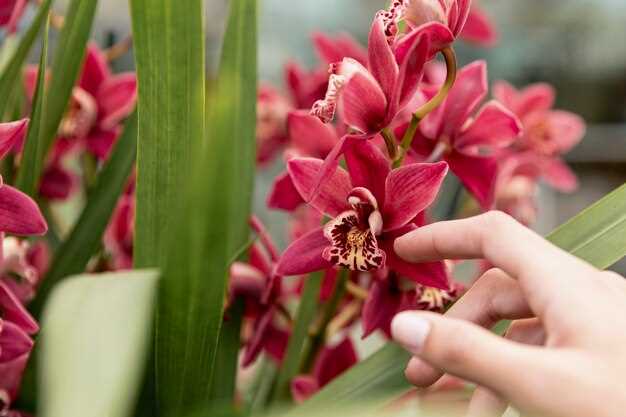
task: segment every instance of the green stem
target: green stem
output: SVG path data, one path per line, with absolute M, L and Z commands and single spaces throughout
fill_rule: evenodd
M 404 135 L 400 147 L 400 155 L 394 161 L 394 168 L 400 167 L 406 154 L 410 148 L 419 124 L 425 117 L 443 103 L 454 83 L 456 79 L 457 71 L 457 64 L 455 52 L 452 47 L 447 47 L 441 51 L 444 57 L 446 63 L 447 73 L 446 79 L 440 90 L 433 98 L 416 110 Z
M 383 136 L 387 150 L 389 156 L 392 161 L 397 158 L 397 144 L 395 136 L 389 128 L 386 128 L 381 131 L 381 135 Z
M 325 341 L 326 328 L 334 316 L 341 300 L 346 292 L 346 285 L 349 275 L 349 271 L 343 268 L 338 274 L 334 290 L 331 298 L 325 305 L 319 325 L 317 325 L 304 355 L 303 365 L 301 371 L 308 372 L 312 369 L 316 355 L 319 350 L 323 345 Z

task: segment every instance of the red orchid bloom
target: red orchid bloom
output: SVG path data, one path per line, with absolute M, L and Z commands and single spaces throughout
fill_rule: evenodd
M 467 41 L 485 47 L 493 47 L 498 41 L 499 36 L 494 24 L 489 16 L 480 8 L 473 5 L 471 8 L 465 24 L 461 34 L 462 38 Z
M 274 272 L 275 263 L 278 258 L 278 251 L 262 224 L 256 218 L 252 218 L 251 225 L 259 237 L 260 243 L 251 246 L 248 263 L 234 262 L 230 270 L 229 305 L 237 299 L 243 300 L 245 304 L 245 314 L 248 324 L 248 337 L 245 344 L 242 366 L 246 367 L 253 363 L 261 352 L 265 351 L 268 355 L 278 362 L 282 361 L 286 348 L 289 334 L 278 322 L 283 295 L 281 281 Z
M 17 25 L 20 19 L 23 14 L 27 4 L 27 0 L 0 0 L 0 28 L 4 28 L 8 33 L 13 33 L 16 31 Z
M 302 403 L 338 376 L 358 362 L 358 356 L 354 345 L 350 339 L 346 337 L 343 341 L 332 347 L 324 347 L 319 353 L 315 361 L 311 375 L 300 375 L 295 377 L 291 382 L 291 393 L 296 403 Z
M 495 101 L 488 102 L 477 111 L 479 105 L 487 94 L 487 75 L 486 64 L 481 60 L 461 69 L 455 83 L 444 102 L 421 122 L 412 144 L 413 149 L 417 155 L 428 160 L 441 158 L 448 163 L 452 171 L 485 209 L 492 208 L 498 171 L 498 159 L 495 152 L 509 145 L 518 138 L 522 130 L 521 124 L 515 115 Z M 398 133 L 402 133 L 407 128 L 403 127 Z
M 392 18 L 396 26 L 398 21 L 403 20 L 411 27 L 419 27 L 433 22 L 437 22 L 446 26 L 455 38 L 463 32 L 466 22 L 471 11 L 471 0 L 394 0 L 388 13 Z
M 514 149 L 518 154 L 527 152 L 534 157 L 536 176 L 540 176 L 547 181 L 550 185 L 563 192 L 571 192 L 577 188 L 577 180 L 575 175 L 560 157 L 569 151 L 581 141 L 585 134 L 586 127 L 583 119 L 579 116 L 570 112 L 553 109 L 555 98 L 555 91 L 549 84 L 533 84 L 522 90 L 516 90 L 513 86 L 501 80 L 494 87 L 494 96 L 508 108 L 519 117 L 524 127 L 524 133 L 520 141 L 515 143 Z
M 131 180 L 124 193 L 120 198 L 105 232 L 103 240 L 105 248 L 109 253 L 111 257 L 110 266 L 111 270 L 117 270 L 132 269 L 133 263 L 134 222 L 135 214 L 135 179 Z
M 292 108 L 290 101 L 274 88 L 268 84 L 264 84 L 259 87 L 257 95 L 257 126 L 256 130 L 257 150 L 257 164 L 262 165 L 272 161 L 275 156 L 288 142 L 287 129 L 286 130 L 287 115 Z
M 324 66 L 311 71 L 307 71 L 302 68 L 295 62 L 288 63 L 285 67 L 285 81 L 296 109 L 310 109 L 315 102 L 323 97 L 328 85 L 328 75 L 327 71 L 328 65 L 340 61 L 346 57 L 350 57 L 363 64 L 367 61 L 367 53 L 361 45 L 348 34 L 343 33 L 333 37 L 317 32 L 312 35 L 313 44 L 318 55 Z
M 402 275 L 421 283 L 447 289 L 447 277 L 442 263 L 420 264 L 416 265 L 405 262 L 395 255 L 392 244 L 396 238 L 416 228 L 413 220 L 433 202 L 447 171 L 446 163 L 426 164 L 413 164 L 391 171 L 389 163 L 381 151 L 371 143 L 365 141 L 346 152 L 347 171 L 339 166 L 327 181 L 321 185 L 319 195 L 308 204 L 332 219 L 325 226 L 316 228 L 291 244 L 282 255 L 277 266 L 277 273 L 283 276 L 299 275 L 334 267 L 343 267 L 356 271 L 376 271 L 386 266 Z M 288 172 L 295 187 L 302 197 L 310 194 L 324 161 L 313 158 L 294 158 L 288 162 Z

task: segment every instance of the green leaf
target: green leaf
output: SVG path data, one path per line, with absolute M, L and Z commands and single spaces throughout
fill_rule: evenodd
M 123 191 L 132 169 L 135 159 L 136 152 L 137 118 L 135 112 L 127 121 L 123 133 L 117 142 L 109 159 L 98 176 L 97 181 L 89 194 L 87 203 L 69 236 L 56 251 L 51 265 L 37 292 L 37 296 L 29 308 L 37 318 L 46 299 L 54 285 L 67 276 L 84 271 L 90 259 L 97 251 L 101 243 L 103 234 L 109 222 L 118 200 Z
M 616 190 L 586 209 L 551 233 L 548 239 L 558 246 L 601 269 L 607 268 L 626 256 L 626 183 Z
M 22 38 L 6 65 L 2 68 L 2 72 L 0 76 L 0 119 L 4 116 L 7 111 L 7 106 L 11 103 L 8 99 L 16 89 L 16 86 L 20 85 L 19 81 L 22 69 L 30 50 L 36 39 L 38 34 L 45 23 L 47 19 L 52 0 L 45 0 L 39 7 L 37 14 L 33 20 L 31 25 Z
M 606 268 L 626 255 L 626 184 L 625 184 L 585 210 L 547 236 L 549 241 L 600 268 Z M 385 390 L 394 391 L 403 387 L 408 388 L 408 383 L 404 381 L 403 370 L 410 355 L 393 343 L 389 343 L 375 354 L 352 368 L 329 384 L 312 398 L 294 411 L 289 413 L 289 417 L 301 416 L 331 404 L 339 406 L 370 398 Z
M 322 271 L 309 275 L 305 283 L 297 314 L 287 348 L 277 379 L 276 385 L 273 396 L 273 401 L 282 401 L 290 399 L 290 382 L 299 373 L 302 362 L 302 357 L 305 343 L 309 333 L 309 328 L 317 310 L 320 289 L 323 277 Z
M 45 309 L 43 317 L 39 357 L 41 379 L 39 389 L 41 396 L 38 415 L 45 417 L 49 416 L 82 417 L 86 415 L 106 417 L 130 417 L 138 389 L 149 339 L 157 277 L 156 271 L 142 270 L 96 275 L 85 275 L 68 279 L 55 289 Z
M 156 371 L 158 402 L 162 413 L 166 415 L 179 415 L 210 405 L 212 391 L 211 382 L 214 377 L 217 384 L 226 376 L 213 373 L 221 325 L 229 263 L 246 243 L 249 235 L 247 221 L 250 213 L 254 167 L 256 104 L 256 2 L 251 0 L 232 0 L 220 71 L 207 119 L 207 138 L 193 144 L 193 158 L 190 167 L 183 167 L 189 173 L 174 211 L 165 214 L 178 220 L 171 230 L 172 238 L 167 239 L 168 247 L 165 269 L 160 287 L 157 317 L 156 344 Z M 195 17 L 202 12 L 191 7 L 189 13 Z M 177 41 L 176 48 L 185 49 L 185 42 Z M 172 70 L 186 66 L 178 61 Z M 152 117 L 165 118 L 166 113 L 161 112 Z M 167 28 L 158 27 L 159 31 L 167 32 Z M 139 179 L 144 174 L 139 169 Z
M 43 152 L 42 160 L 32 166 L 35 170 L 29 174 L 35 178 L 40 178 L 43 161 L 55 138 L 60 124 L 64 115 L 75 84 L 81 71 L 86 47 L 94 17 L 97 4 L 97 0 L 72 0 L 69 6 L 64 25 L 54 52 L 54 56 L 51 71 L 51 76 L 46 93 L 46 113 L 43 125 L 41 129 Z
M 35 176 L 34 174 L 42 171 L 42 165 L 44 161 L 46 149 L 42 139 L 41 131 L 45 116 L 46 107 L 45 80 L 47 61 L 49 21 L 45 26 L 42 38 L 42 47 L 40 57 L 36 87 L 33 99 L 33 106 L 27 134 L 25 139 L 21 167 L 16 180 L 16 186 L 31 197 L 35 198 L 38 192 L 39 176 Z
M 171 219 L 180 220 L 179 216 L 172 216 L 174 200 L 181 195 L 182 183 L 189 173 L 192 144 L 201 142 L 204 138 L 205 96 L 205 47 L 203 27 L 203 2 L 199 0 L 190 0 L 183 5 L 177 0 L 130 0 L 136 65 L 138 80 L 138 112 L 139 118 L 138 137 L 135 241 L 134 246 L 134 262 L 136 267 L 158 266 L 165 255 L 169 242 L 166 222 Z

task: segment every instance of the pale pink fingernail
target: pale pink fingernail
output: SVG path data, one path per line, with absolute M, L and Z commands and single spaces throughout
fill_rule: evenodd
M 410 352 L 417 355 L 421 351 L 430 330 L 431 326 L 428 320 L 416 313 L 410 312 L 404 312 L 395 316 L 391 325 L 392 335 L 394 339 Z

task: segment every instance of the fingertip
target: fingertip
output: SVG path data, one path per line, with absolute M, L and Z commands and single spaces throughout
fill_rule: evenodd
M 404 260 L 409 262 L 413 262 L 417 260 L 416 254 L 414 249 L 417 235 L 420 231 L 419 230 L 415 230 L 397 238 L 394 242 L 394 250 L 397 255 Z
M 391 326 L 392 335 L 395 340 L 402 345 L 405 349 L 414 354 L 418 354 L 421 350 L 430 331 L 431 325 L 427 318 L 422 313 L 406 311 L 396 315 L 392 321 Z

